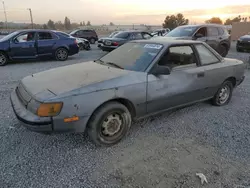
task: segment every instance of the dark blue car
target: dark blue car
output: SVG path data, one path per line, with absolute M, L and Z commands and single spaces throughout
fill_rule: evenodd
M 76 39 L 73 37 L 69 37 L 62 32 L 58 31 L 44 30 L 22 30 L 13 32 L 6 36 L 0 39 L 0 66 L 4 66 L 10 61 L 14 60 L 31 59 L 36 59 L 40 57 L 49 56 L 53 57 L 59 61 L 63 61 L 67 60 L 68 56 L 70 56 L 79 53 L 79 48 Z

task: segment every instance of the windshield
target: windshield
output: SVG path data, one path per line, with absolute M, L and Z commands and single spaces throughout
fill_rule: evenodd
M 3 41 L 8 40 L 20 33 L 19 31 L 14 31 L 16 32 L 13 32 L 7 35 L 0 39 L 0 41 Z
M 122 69 L 126 69 L 127 70 L 144 72 L 161 50 L 164 46 L 160 44 L 156 44 L 136 43 L 127 43 L 112 51 L 100 59 L 100 62 L 104 64 L 114 64 Z
M 109 37 L 110 38 L 111 38 L 115 35 L 119 33 L 120 32 L 114 32 L 110 34 Z
M 178 27 L 176 28 L 165 35 L 167 37 L 179 37 L 192 36 L 195 31 L 197 28 L 198 27 Z
M 112 37 L 114 38 L 118 38 L 127 39 L 129 37 L 129 33 L 125 32 L 120 32 L 116 34 Z
M 58 33 L 58 34 L 63 36 L 66 37 L 72 37 L 70 35 L 64 32 L 55 32 Z
M 69 33 L 70 35 L 74 34 L 79 30 L 74 30 Z

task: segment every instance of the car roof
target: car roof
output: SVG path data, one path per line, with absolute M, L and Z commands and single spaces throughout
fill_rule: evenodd
M 166 37 L 154 37 L 156 38 L 152 38 L 149 40 L 135 40 L 135 42 L 142 43 L 152 43 L 152 44 L 154 43 L 161 44 L 165 46 L 175 45 L 186 44 L 203 44 L 203 42 L 202 41 L 186 40 L 178 40 Z
M 204 27 L 208 26 L 221 27 L 225 28 L 225 26 L 220 24 L 199 24 L 195 25 L 183 25 L 178 27 Z
M 55 30 L 43 29 L 24 29 L 22 30 L 15 30 L 18 32 L 59 32 Z
M 120 32 L 133 33 L 140 32 L 144 32 L 146 31 L 138 30 L 124 30 Z

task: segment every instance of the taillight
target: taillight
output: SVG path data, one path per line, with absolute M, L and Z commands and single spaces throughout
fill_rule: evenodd
M 118 46 L 119 45 L 118 42 L 113 42 L 114 47 L 115 46 Z
M 74 44 L 78 44 L 76 38 L 74 41 Z

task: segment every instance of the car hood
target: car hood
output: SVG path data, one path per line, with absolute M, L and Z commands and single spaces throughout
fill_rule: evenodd
M 101 82 L 120 77 L 126 74 L 130 71 L 120 69 L 98 64 L 91 61 L 89 62 L 81 63 L 73 65 L 52 69 L 42 72 L 34 74 L 30 76 L 26 77 L 21 81 L 24 86 L 29 93 L 34 96 L 37 100 L 41 100 L 46 99 L 49 97 L 53 97 L 82 87 Z
M 240 39 L 243 40 L 248 40 L 246 41 L 250 40 L 250 35 L 243 35 L 245 36 L 241 36 Z

